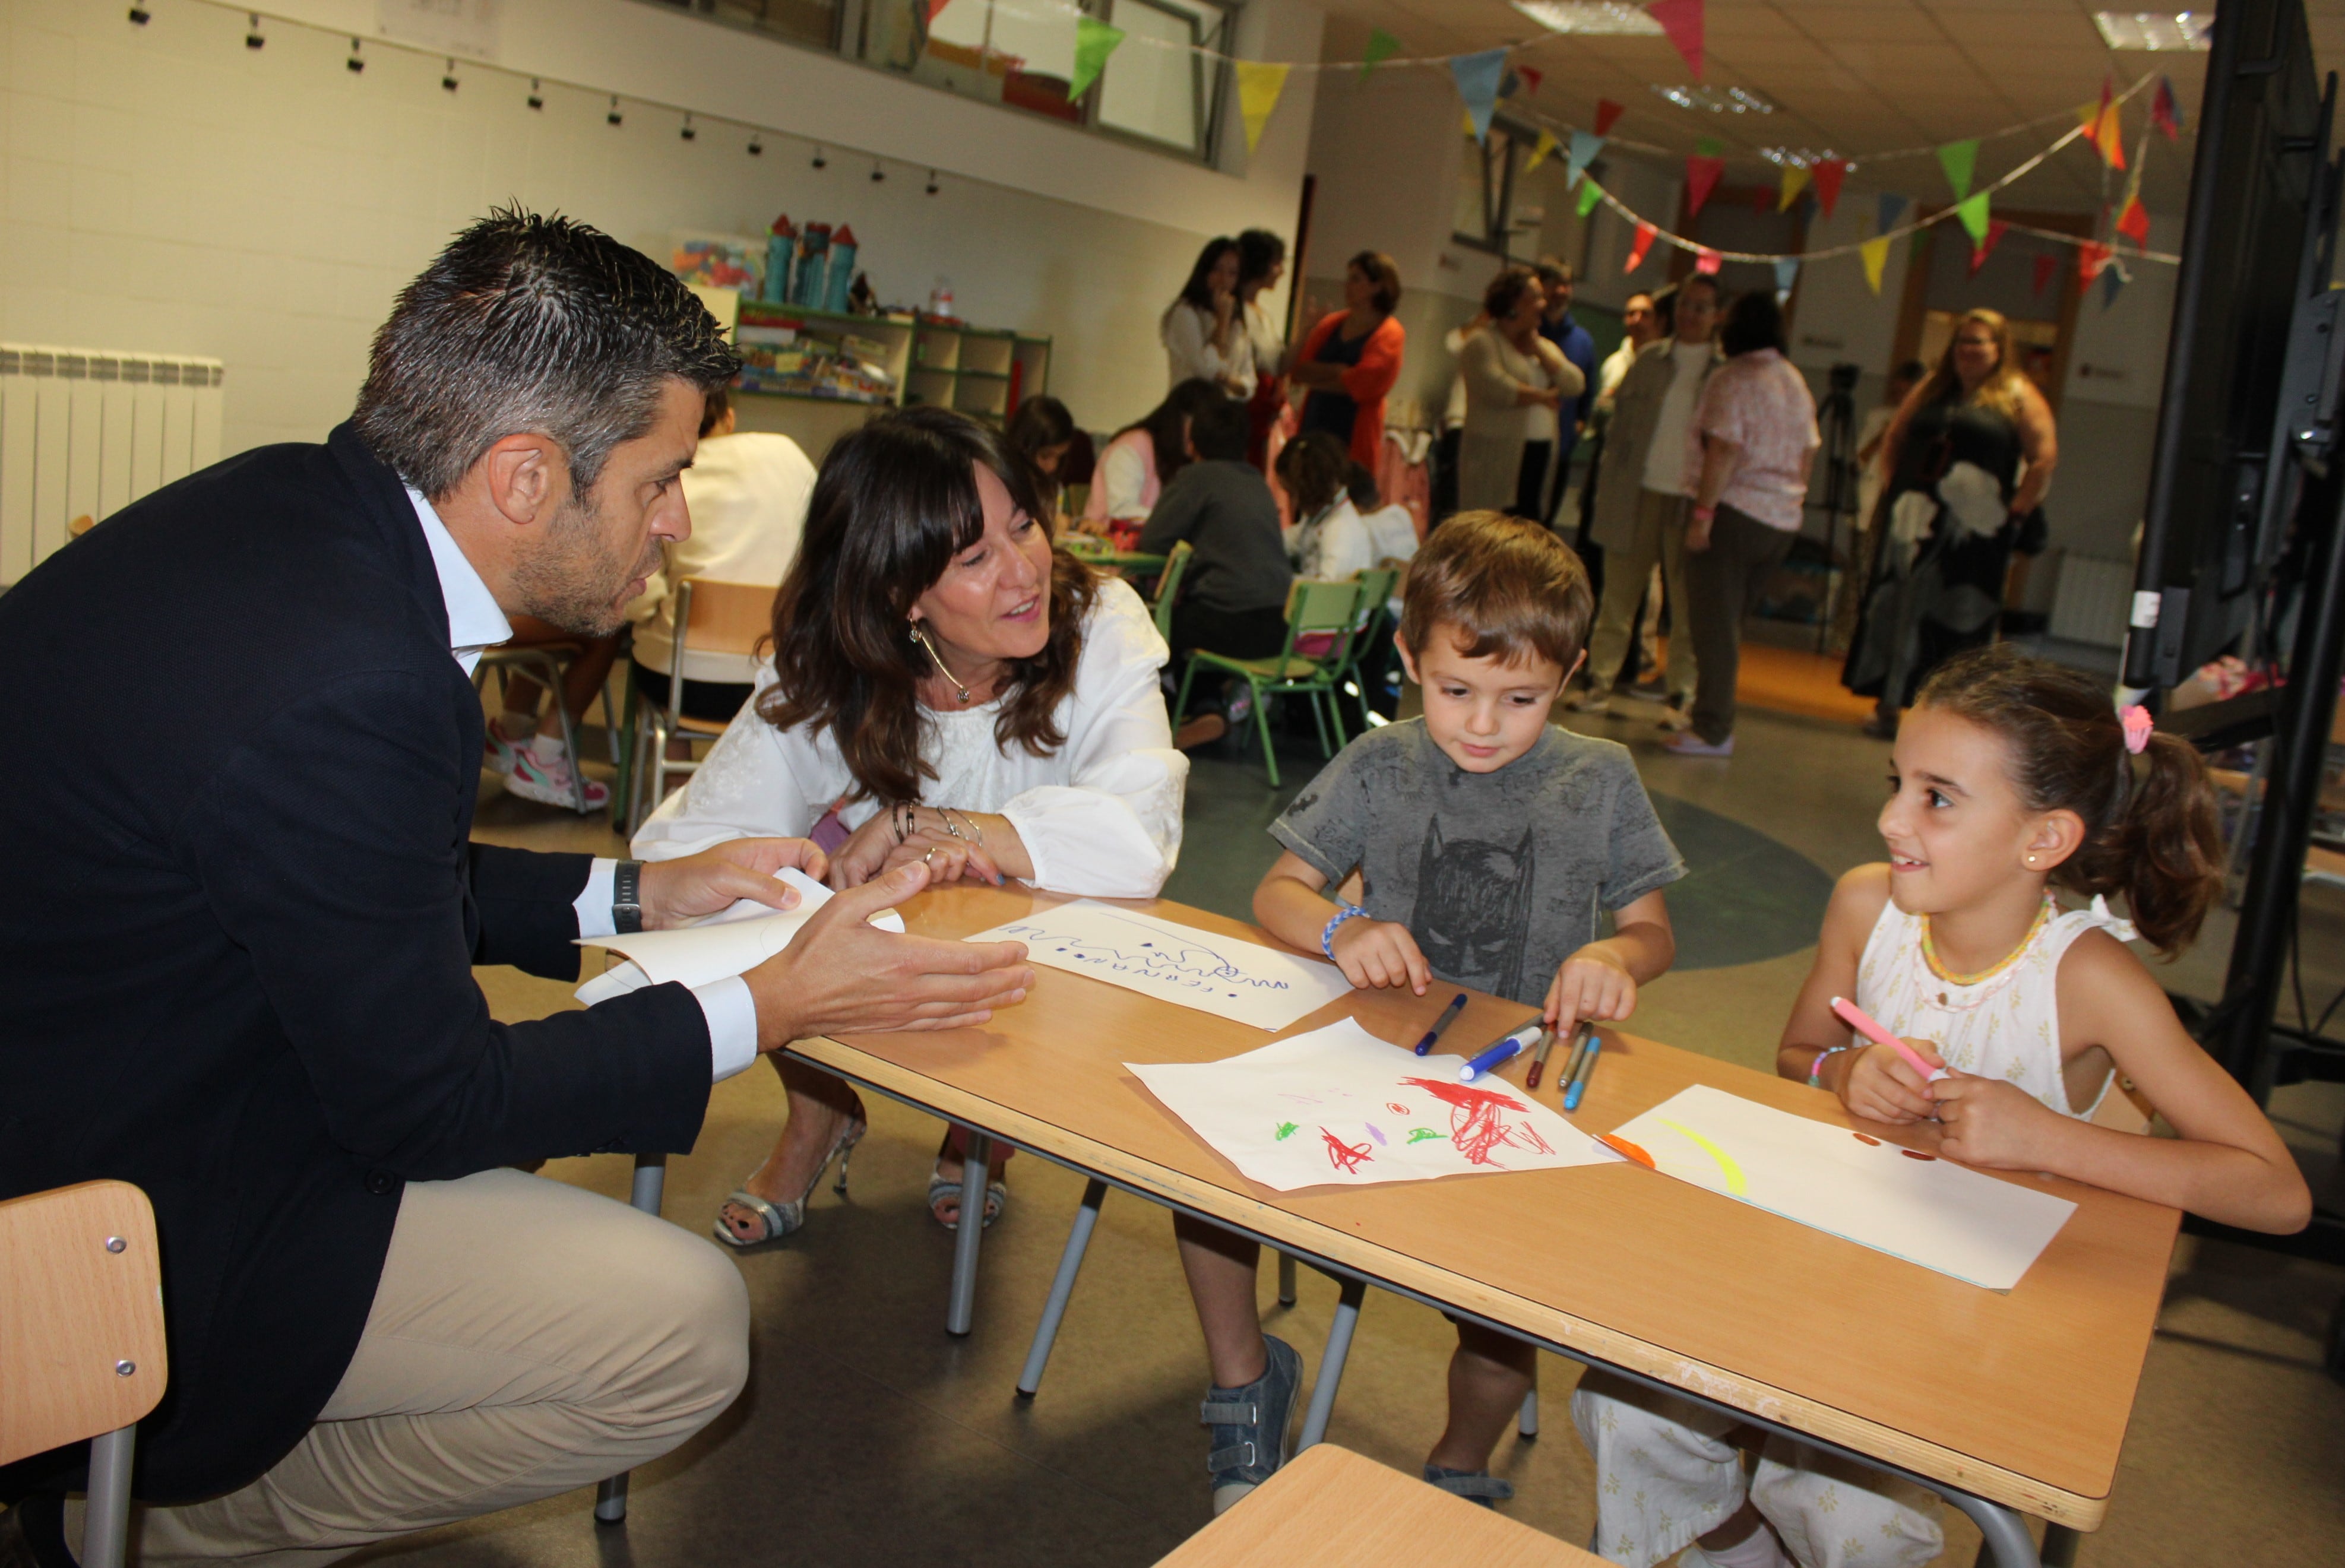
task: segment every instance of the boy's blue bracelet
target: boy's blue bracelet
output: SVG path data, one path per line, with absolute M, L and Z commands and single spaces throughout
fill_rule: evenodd
M 1332 947 L 1333 938 L 1339 927 L 1347 920 L 1366 916 L 1367 912 L 1364 907 L 1355 905 L 1346 905 L 1340 907 L 1338 912 L 1323 929 L 1321 943 L 1323 950 L 1330 962 L 1335 961 Z

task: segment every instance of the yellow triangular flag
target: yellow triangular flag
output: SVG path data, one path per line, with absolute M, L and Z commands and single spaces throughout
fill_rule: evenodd
M 1461 115 L 1461 124 L 1465 134 L 1478 140 L 1481 135 L 1470 110 L 1462 110 Z
M 1558 147 L 1558 141 L 1551 132 L 1542 129 L 1532 153 L 1523 165 L 1523 172 L 1528 173 L 1535 168 Z
M 1782 169 L 1779 211 L 1788 210 L 1811 181 L 1812 174 L 1808 167 L 1796 165 L 1788 165 Z
M 1884 267 L 1891 240 L 1887 238 L 1875 238 L 1862 244 L 1860 248 L 1861 258 L 1870 288 L 1876 296 L 1880 293 Z
M 1234 63 L 1240 107 L 1249 155 L 1255 150 L 1267 118 L 1275 108 L 1291 67 L 1287 65 L 1240 60 Z

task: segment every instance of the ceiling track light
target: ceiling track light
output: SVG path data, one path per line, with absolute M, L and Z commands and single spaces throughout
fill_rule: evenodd
M 454 73 L 454 64 L 452 56 L 445 60 L 441 85 L 443 90 L 452 94 L 457 91 L 460 84 Z
M 885 172 L 878 160 L 875 158 L 869 177 L 871 181 L 876 184 L 883 182 L 886 177 Z
M 827 167 L 827 158 L 822 147 L 818 143 L 815 148 L 811 161 L 811 167 L 817 171 Z
M 693 123 L 691 115 L 687 112 L 685 116 L 680 131 L 680 139 L 688 142 L 696 140 L 696 130 Z
M 746 149 L 750 156 L 762 156 L 763 149 L 761 137 L 754 132 Z
M 925 191 L 928 196 L 934 196 L 939 194 L 940 187 L 937 170 L 931 169 L 929 173 Z
M 615 127 L 623 125 L 623 116 L 619 106 L 619 99 L 615 94 L 610 98 L 610 104 L 606 116 L 606 124 Z
M 133 5 L 127 9 L 127 19 L 134 25 L 145 26 L 151 19 L 151 13 L 143 6 Z
M 533 77 L 530 92 L 526 101 L 527 106 L 533 110 L 542 110 L 545 105 L 539 80 Z
M 249 50 L 259 50 L 265 46 L 266 39 L 259 31 L 260 19 L 258 14 L 249 14 L 249 29 L 245 38 L 245 45 Z
M 353 36 L 350 45 L 350 53 L 346 62 L 346 68 L 353 75 L 363 73 L 366 64 L 360 54 L 360 41 Z

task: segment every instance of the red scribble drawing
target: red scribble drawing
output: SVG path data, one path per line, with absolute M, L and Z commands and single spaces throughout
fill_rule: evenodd
M 1355 1174 L 1360 1166 L 1372 1160 L 1374 1157 L 1367 1144 L 1349 1145 L 1323 1126 L 1321 1129 L 1332 1166 L 1346 1174 Z
M 1453 1146 L 1471 1163 L 1501 1168 L 1492 1153 L 1502 1147 L 1551 1154 L 1555 1151 L 1528 1121 L 1508 1123 L 1500 1113 L 1506 1108 L 1528 1114 L 1528 1107 L 1501 1091 L 1439 1080 L 1411 1077 L 1403 1082 L 1424 1089 L 1451 1107 L 1450 1126 Z
M 1409 1108 L 1397 1102 L 1387 1102 L 1387 1108 L 1396 1115 L 1406 1117 L 1411 1114 Z

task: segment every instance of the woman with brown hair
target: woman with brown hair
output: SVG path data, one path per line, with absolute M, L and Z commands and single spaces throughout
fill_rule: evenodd
M 813 491 L 801 549 L 775 600 L 773 649 L 752 699 L 681 793 L 663 804 L 634 842 L 640 859 L 671 859 L 732 838 L 781 835 L 829 839 L 831 885 L 850 887 L 910 859 L 929 864 L 932 882 L 1020 880 L 1047 891 L 1118 898 L 1152 897 L 1178 857 L 1187 762 L 1173 747 L 1158 676 L 1169 654 L 1136 593 L 1056 549 L 1027 467 L 992 430 L 949 410 L 918 407 L 876 419 L 831 448 Z M 803 1225 L 806 1200 L 834 1158 L 843 1162 L 866 1127 L 860 1100 L 838 1078 L 776 1053 L 791 1114 L 774 1151 L 720 1211 L 715 1234 L 736 1248 L 774 1239 Z M 948 1228 L 959 1223 L 959 1150 L 949 1136 L 929 1189 L 930 1209 Z M 1007 1198 L 1000 1182 L 990 1184 L 984 1219 L 990 1224 Z
M 1872 526 L 1875 541 L 1872 574 L 1842 679 L 1850 691 L 1879 699 L 1878 712 L 1865 730 L 1879 738 L 1894 737 L 1899 713 L 1928 674 L 1954 654 L 1994 640 L 2013 544 L 2046 494 L 2057 457 L 2056 429 L 2049 405 L 2018 365 L 2007 321 L 1994 309 L 1977 309 L 1964 312 L 1934 371 L 1911 393 L 1892 420 L 1883 443 L 1883 464 L 1891 476 Z
M 1402 291 L 1399 275 L 1391 258 L 1380 253 L 1363 250 L 1347 262 L 1344 288 L 1345 309 L 1323 316 L 1290 356 L 1288 379 L 1307 391 L 1299 420 L 1303 431 L 1324 430 L 1345 443 L 1353 459 L 1374 470 L 1383 435 L 1385 399 L 1397 380 L 1406 342 L 1405 330 L 1393 316 Z
M 1544 289 L 1534 268 L 1518 264 L 1504 268 L 1487 287 L 1482 312 L 1487 325 L 1467 337 L 1457 356 L 1467 400 L 1459 447 L 1458 506 L 1467 511 L 1490 510 L 1540 521 L 1548 461 L 1556 449 L 1558 408 L 1565 400 L 1576 400 L 1585 387 L 1585 377 L 1541 331 L 1547 304 Z

